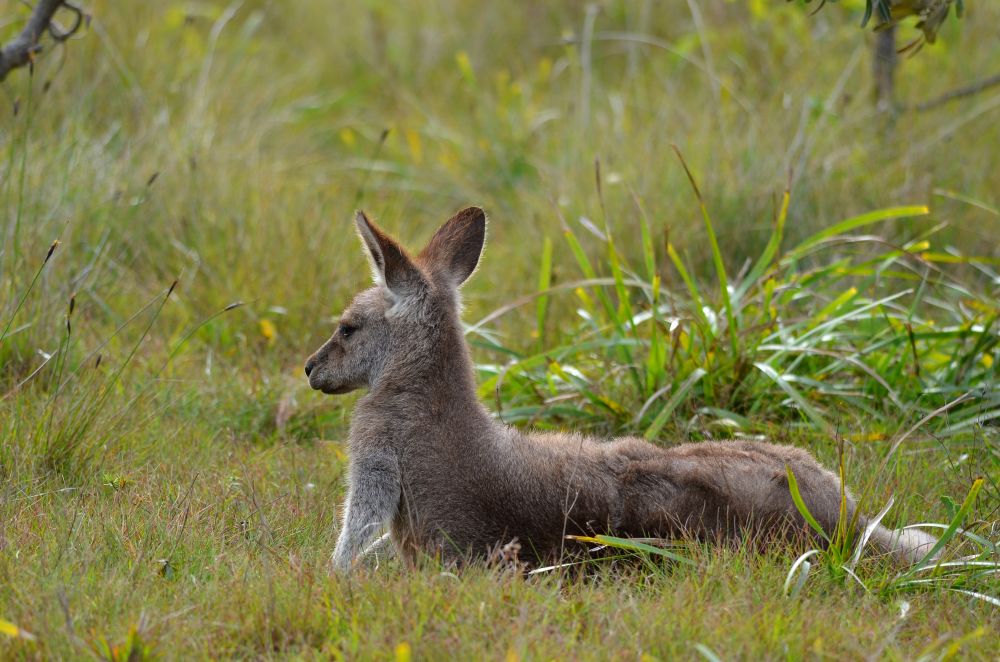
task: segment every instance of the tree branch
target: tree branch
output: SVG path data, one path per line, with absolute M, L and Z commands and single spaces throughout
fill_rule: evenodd
M 14 39 L 0 49 L 0 81 L 3 81 L 11 70 L 24 66 L 32 62 L 34 56 L 41 48 L 38 43 L 42 35 L 48 28 L 55 13 L 63 3 L 63 0 L 39 0 L 24 30 Z
M 970 96 L 995 86 L 1000 85 L 1000 73 L 966 86 L 953 90 L 933 99 L 915 105 L 914 109 L 918 111 L 926 111 L 943 105 L 953 100 Z

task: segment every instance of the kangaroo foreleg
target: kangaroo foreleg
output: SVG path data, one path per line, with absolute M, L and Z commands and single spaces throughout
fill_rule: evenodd
M 375 536 L 394 516 L 398 507 L 401 489 L 399 468 L 395 458 L 389 455 L 376 455 L 353 460 L 349 472 L 349 488 L 342 529 L 338 538 L 332 560 L 334 569 L 338 571 L 348 571 L 354 560 Z

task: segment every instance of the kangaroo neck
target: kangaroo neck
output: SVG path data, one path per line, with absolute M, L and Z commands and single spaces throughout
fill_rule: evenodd
M 478 427 L 493 421 L 478 399 L 472 361 L 460 326 L 455 322 L 442 325 L 441 335 L 423 356 L 407 357 L 395 365 L 390 363 L 386 368 L 384 375 L 372 388 L 364 400 L 365 407 L 398 412 L 402 407 L 414 421 L 429 424 L 446 424 L 452 427 L 468 425 Z

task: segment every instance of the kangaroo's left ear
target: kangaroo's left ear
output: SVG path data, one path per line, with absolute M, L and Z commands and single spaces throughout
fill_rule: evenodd
M 469 207 L 457 213 L 440 227 L 428 244 L 418 256 L 418 260 L 437 278 L 445 278 L 453 287 L 457 287 L 467 280 L 476 269 L 484 246 L 486 229 L 486 215 L 480 207 Z
M 397 297 L 405 297 L 418 291 L 425 283 L 422 275 L 402 246 L 387 234 L 365 215 L 364 211 L 357 211 L 355 219 L 357 229 L 372 263 L 374 280 Z

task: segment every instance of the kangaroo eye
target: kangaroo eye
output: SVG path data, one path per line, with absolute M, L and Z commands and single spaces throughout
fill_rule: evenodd
M 357 327 L 351 324 L 341 323 L 338 328 L 338 332 L 342 338 L 346 339 L 350 337 L 357 329 Z

